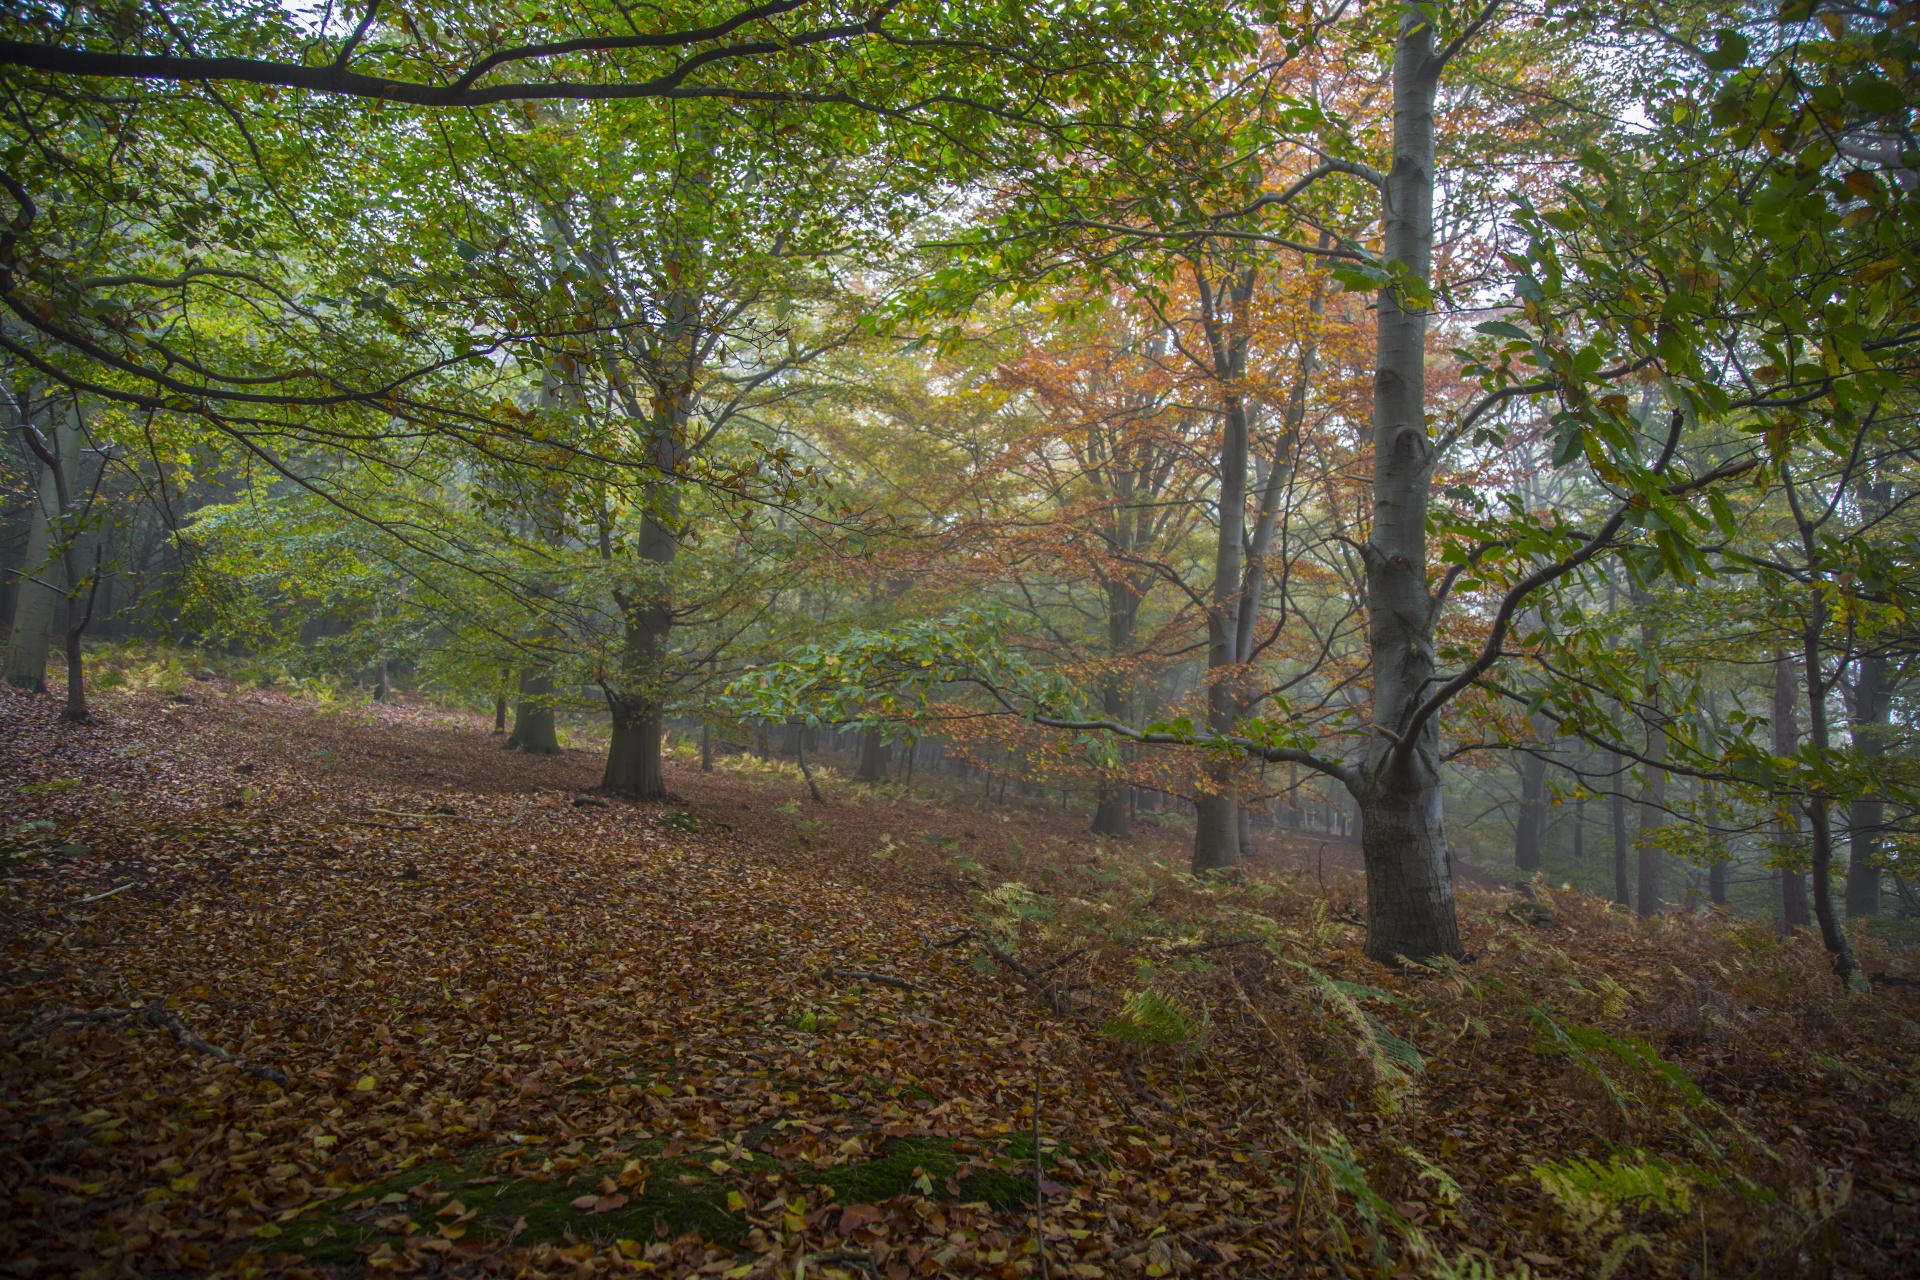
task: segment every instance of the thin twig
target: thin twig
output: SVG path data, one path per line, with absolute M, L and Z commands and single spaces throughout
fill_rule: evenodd
M 129 882 L 109 890 L 77 899 L 62 906 L 62 910 L 81 905 L 107 899 L 135 886 L 139 882 Z

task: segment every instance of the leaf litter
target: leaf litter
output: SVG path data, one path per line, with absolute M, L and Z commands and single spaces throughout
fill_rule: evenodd
M 1370 1275 L 1885 1274 L 1919 1249 L 1920 1017 L 1902 956 L 1865 950 L 1884 983 L 1868 1001 L 1841 996 L 1812 943 L 1748 922 L 1671 918 L 1649 928 L 1574 893 L 1461 891 L 1472 964 L 1394 973 L 1363 959 L 1351 852 L 1283 842 L 1241 879 L 1202 884 L 1178 871 L 1177 832 L 1100 842 L 1044 808 L 835 786 L 823 805 L 774 768 L 671 772 L 675 804 L 585 803 L 599 764 L 581 751 L 543 760 L 501 753 L 480 722 L 417 703 L 322 711 L 284 695 L 212 683 L 186 703 L 123 693 L 93 727 L 58 725 L 51 699 L 0 697 L 0 782 L 9 792 L 1 1135 L 8 1203 L 0 1260 L 15 1276 L 440 1274 L 483 1275 L 965 1276 Z

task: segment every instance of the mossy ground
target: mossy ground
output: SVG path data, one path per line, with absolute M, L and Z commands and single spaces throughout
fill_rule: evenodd
M 547 1241 L 584 1241 L 605 1246 L 622 1240 L 649 1241 L 696 1230 L 706 1240 L 730 1248 L 741 1247 L 749 1227 L 739 1189 L 743 1181 L 778 1170 L 781 1162 L 741 1145 L 722 1158 L 710 1152 L 667 1154 L 669 1143 L 658 1139 L 576 1154 L 510 1145 L 478 1146 L 455 1161 L 426 1162 L 357 1190 L 280 1226 L 276 1244 L 324 1265 L 351 1266 L 383 1241 L 398 1246 L 405 1238 L 441 1236 L 447 1226 L 464 1238 L 536 1244 Z M 1015 1172 L 1031 1163 L 1031 1139 L 1023 1151 L 1013 1142 L 990 1163 L 955 1180 L 966 1158 L 946 1139 L 908 1138 L 889 1141 L 876 1158 L 832 1166 L 801 1166 L 793 1173 L 797 1181 L 828 1187 L 839 1204 L 868 1204 L 908 1193 L 956 1203 L 984 1202 L 1000 1209 L 1029 1202 L 1033 1183 Z M 641 1161 L 649 1172 L 642 1194 L 604 1212 L 574 1206 L 574 1201 L 617 1184 L 629 1160 Z

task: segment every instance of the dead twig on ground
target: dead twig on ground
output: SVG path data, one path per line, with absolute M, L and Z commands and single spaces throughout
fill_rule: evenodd
M 274 1068 L 251 1063 L 193 1034 L 178 1018 L 166 1010 L 164 997 L 157 997 L 144 1008 L 144 1020 L 157 1028 L 167 1031 L 179 1046 L 213 1057 L 251 1077 L 283 1086 L 288 1084 L 287 1076 Z
M 134 887 L 138 881 L 123 884 L 109 890 L 77 899 L 64 905 L 60 910 L 66 910 L 81 905 L 99 901 L 109 898 Z
M 1063 1018 L 1071 1017 L 1074 1013 L 1065 991 L 1048 980 L 1044 974 L 1059 966 L 1053 964 L 1043 971 L 1029 966 L 1007 951 L 991 934 L 979 929 L 968 929 L 957 938 L 937 945 L 949 946 L 968 938 L 974 940 L 998 963 L 1014 972 L 1042 996 L 1055 1016 Z

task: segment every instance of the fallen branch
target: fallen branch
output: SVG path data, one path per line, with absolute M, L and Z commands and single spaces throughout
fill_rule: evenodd
M 419 826 L 409 826 L 371 821 L 335 819 L 331 825 L 341 825 L 407 832 L 424 830 Z
M 1057 1018 L 1073 1017 L 1073 1011 L 1064 991 L 1048 980 L 1044 974 L 1057 966 L 1049 966 L 1048 970 L 1037 970 L 1021 961 L 1003 948 L 991 934 L 979 929 L 968 929 L 955 939 L 937 945 L 950 947 L 967 938 L 974 940 L 998 963 L 1014 972 L 1042 995 Z
M 104 892 L 80 898 L 64 905 L 59 909 L 64 910 L 77 906 L 110 898 L 135 886 L 139 882 L 129 882 Z
M 894 988 L 910 991 L 915 990 L 914 984 L 901 978 L 869 971 L 841 969 L 829 970 L 829 976 L 842 979 L 867 981 Z
M 177 1045 L 215 1058 L 254 1078 L 284 1086 L 288 1085 L 288 1078 L 275 1068 L 250 1063 L 195 1035 L 182 1024 L 179 1019 L 165 1009 L 165 997 L 157 997 L 145 1007 L 144 1018 L 149 1024 L 168 1032 Z

